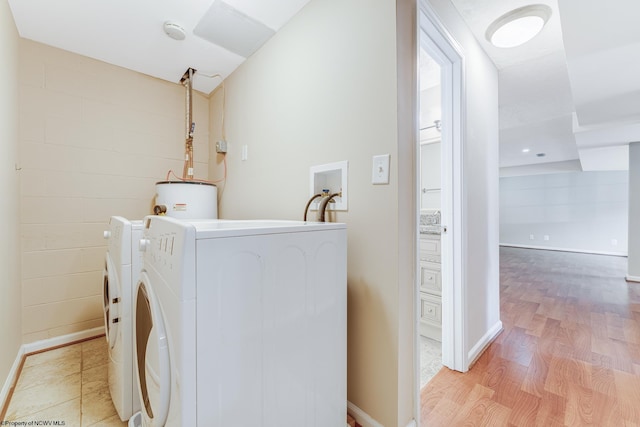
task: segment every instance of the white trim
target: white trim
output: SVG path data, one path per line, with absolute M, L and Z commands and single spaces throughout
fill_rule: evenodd
M 417 427 L 417 424 L 415 419 L 412 419 L 406 427 Z
M 12 387 L 17 380 L 18 370 L 22 361 L 23 355 L 25 354 L 24 349 L 24 344 L 19 349 L 16 357 L 7 377 L 0 393 L 0 410 L 5 407 L 6 401 L 10 391 Z
M 443 283 L 451 283 L 451 286 L 443 286 L 442 303 L 442 364 L 451 369 L 465 372 L 468 368 L 465 358 L 466 344 L 466 306 L 464 248 L 464 180 L 463 158 L 465 132 L 464 127 L 466 114 L 465 89 L 465 65 L 461 47 L 452 35 L 448 32 L 440 19 L 427 1 L 420 0 L 419 46 L 433 47 L 429 53 L 437 55 L 443 71 L 442 90 L 450 92 L 451 96 L 443 95 L 442 137 L 443 167 L 442 194 L 445 199 L 442 204 L 442 224 L 450 231 L 442 236 L 442 267 Z
M 365 412 L 357 406 L 351 402 L 347 401 L 348 413 L 355 418 L 358 424 L 362 425 L 362 427 L 385 427 L 375 420 Z
M 640 277 L 636 276 L 627 275 L 625 278 L 626 281 L 631 282 L 640 282 Z
M 580 249 L 570 248 L 563 248 L 542 246 L 530 245 L 525 245 L 506 243 L 500 243 L 499 245 L 503 247 L 510 247 L 530 249 L 569 252 L 591 254 L 615 256 L 626 257 L 629 255 L 625 252 L 619 252 L 597 251 Z
M 47 339 L 37 341 L 23 345 L 24 354 L 27 354 L 44 350 L 82 340 L 90 338 L 94 338 L 104 334 L 104 327 L 100 326 L 95 328 Z
M 468 354 L 467 366 L 473 364 L 482 353 L 493 341 L 503 330 L 503 326 L 501 321 L 497 321 L 473 347 Z

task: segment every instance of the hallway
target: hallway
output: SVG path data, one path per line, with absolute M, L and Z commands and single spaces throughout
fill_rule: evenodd
M 501 275 L 501 313 L 504 329 L 466 375 L 443 368 L 421 392 L 421 426 L 427 426 L 561 426 L 620 426 L 640 425 L 640 283 L 625 282 L 626 258 L 618 257 L 502 247 L 500 251 Z

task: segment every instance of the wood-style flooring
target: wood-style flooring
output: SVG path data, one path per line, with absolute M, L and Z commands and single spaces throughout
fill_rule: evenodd
M 610 426 L 621 427 L 640 426 L 640 283 L 625 282 L 626 258 L 620 257 L 512 248 L 500 248 L 501 278 L 501 314 L 504 330 L 466 374 L 443 368 L 421 392 L 421 426 Z

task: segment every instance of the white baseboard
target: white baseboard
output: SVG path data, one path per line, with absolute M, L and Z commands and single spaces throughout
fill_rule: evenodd
M 385 427 L 375 420 L 360 408 L 354 404 L 348 401 L 347 404 L 348 412 L 351 416 L 355 418 L 356 422 L 363 427 Z M 407 425 L 406 427 L 417 427 L 416 419 L 412 419 Z
M 383 427 L 383 425 L 378 422 L 361 409 L 351 402 L 347 402 L 348 413 L 355 418 L 356 422 L 363 427 Z M 417 427 L 416 419 L 412 419 L 407 425 L 406 427 Z
M 516 244 L 506 243 L 499 243 L 499 246 L 520 248 L 529 249 L 548 250 L 553 251 L 570 252 L 591 254 L 602 255 L 617 256 L 626 257 L 628 256 L 627 252 L 596 251 L 579 249 L 550 247 L 545 246 L 527 245 Z
M 11 388 L 16 381 L 19 369 L 24 355 L 45 350 L 78 341 L 99 336 L 104 334 L 104 327 L 97 327 L 92 329 L 42 340 L 31 343 L 21 345 L 13 365 L 0 393 L 0 410 L 4 407 Z
M 65 345 L 73 342 L 96 337 L 104 334 L 104 327 L 98 327 L 74 333 L 37 341 L 23 345 L 24 350 L 24 354 L 27 354 L 44 350 L 59 346 Z
M 375 420 L 365 412 L 357 406 L 351 402 L 347 402 L 348 413 L 356 419 L 356 422 L 364 427 L 385 427 Z
M 468 354 L 467 366 L 470 367 L 477 359 L 482 353 L 493 341 L 497 336 L 503 329 L 502 321 L 497 321 L 485 334 L 473 347 Z
M 627 275 L 626 278 L 625 276 L 626 281 L 631 282 L 640 282 L 640 277 L 636 276 Z
M 22 360 L 24 354 L 24 345 L 19 347 L 18 352 L 0 393 L 0 412 L 4 408 L 11 389 L 17 378 L 18 373 Z

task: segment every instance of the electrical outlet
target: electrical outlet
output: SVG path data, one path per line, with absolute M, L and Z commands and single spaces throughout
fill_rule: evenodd
M 543 239 L 545 240 L 543 241 L 549 241 L 549 235 L 544 235 Z
M 617 246 L 618 242 L 618 240 L 616 239 L 611 239 L 611 245 L 613 246 Z
M 532 234 L 530 234 L 529 238 L 530 240 L 534 240 L 534 235 Z

